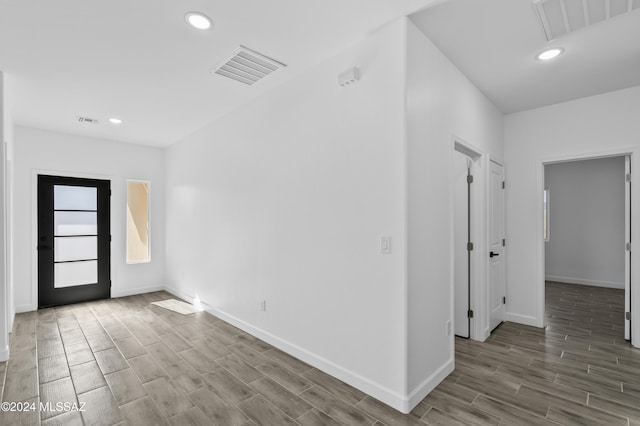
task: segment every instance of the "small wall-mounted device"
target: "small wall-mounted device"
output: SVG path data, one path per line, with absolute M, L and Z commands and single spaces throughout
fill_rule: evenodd
M 338 77 L 338 82 L 340 86 L 346 86 L 352 84 L 356 82 L 360 79 L 360 72 L 357 67 L 353 67 L 340 74 Z
M 391 253 L 391 237 L 389 236 L 384 236 L 380 238 L 380 252 L 383 254 L 387 254 Z

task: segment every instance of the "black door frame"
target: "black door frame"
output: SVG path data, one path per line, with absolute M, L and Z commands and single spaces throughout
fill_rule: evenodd
M 38 308 L 42 308 L 102 299 L 111 298 L 111 259 L 110 210 L 111 181 L 98 179 L 63 176 L 55 176 L 47 174 L 37 174 L 37 200 L 36 208 L 37 224 L 37 271 Z M 95 187 L 98 193 L 98 283 L 60 288 L 53 288 L 54 265 L 53 240 L 54 223 L 53 215 L 41 215 L 41 206 L 48 206 L 49 211 L 53 213 L 53 185 L 65 185 Z

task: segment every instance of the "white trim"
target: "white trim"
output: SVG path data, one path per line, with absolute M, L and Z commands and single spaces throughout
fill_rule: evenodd
M 15 312 L 17 313 L 21 313 L 35 311 L 37 310 L 37 304 L 28 304 L 26 305 L 20 305 L 15 307 Z
M 623 156 L 629 155 L 631 159 L 631 170 L 640 170 L 640 146 L 631 147 L 609 150 L 542 158 L 535 160 L 536 170 L 536 198 L 538 206 L 542 207 L 542 192 L 544 188 L 544 165 L 549 164 L 563 162 Z M 542 237 L 542 208 L 540 208 L 536 222 L 536 232 L 540 237 L 536 239 L 536 278 L 537 282 L 535 327 L 544 327 L 545 291 L 545 252 L 544 241 Z M 640 313 L 640 250 L 631 251 L 631 312 Z M 632 315 L 632 327 L 631 344 L 636 347 L 640 347 L 640 314 Z M 631 211 L 640 211 L 640 185 L 632 185 Z M 640 241 L 640 219 L 637 214 L 631 216 L 632 241 Z M 513 318 L 528 317 L 512 314 Z M 516 318 L 514 322 L 520 322 Z
M 112 288 L 111 298 L 117 298 L 135 295 L 140 294 L 155 292 L 164 290 L 167 288 L 163 285 L 153 285 L 155 286 L 138 287 L 134 288 L 130 288 L 123 290 L 114 290 L 113 286 Z
M 454 371 L 455 366 L 453 357 L 451 358 L 437 370 L 414 389 L 405 399 L 405 404 L 402 409 L 399 409 L 402 413 L 407 414 L 416 406 L 433 390 L 452 372 Z
M 490 211 L 491 207 L 491 164 L 492 162 L 501 167 L 503 183 L 506 181 L 506 168 L 503 160 L 489 154 L 486 159 L 485 182 L 486 180 L 485 191 L 485 238 L 484 251 L 482 259 L 484 259 L 483 265 L 485 268 L 485 299 L 484 303 L 485 315 L 485 319 L 488 330 L 487 337 L 492 331 L 490 315 L 491 311 L 490 301 L 488 295 L 491 294 L 491 286 L 489 262 L 489 244 L 490 238 L 489 234 L 491 227 L 491 215 Z M 506 297 L 508 288 L 507 277 L 508 247 L 505 245 L 502 252 L 503 259 L 502 264 L 502 274 L 504 282 L 504 297 Z M 506 226 L 507 222 L 506 209 L 506 204 L 507 200 L 506 189 L 503 193 L 502 202 L 503 217 L 502 224 L 502 235 L 506 240 Z M 504 316 L 503 321 L 507 321 L 507 304 L 504 307 Z
M 483 330 L 482 331 L 481 335 L 482 339 L 481 341 L 484 342 L 490 335 L 491 331 L 488 326 Z
M 592 280 L 574 277 L 554 276 L 547 275 L 545 278 L 546 281 L 553 281 L 563 283 L 585 285 L 591 286 L 612 288 L 619 289 L 624 289 L 624 282 L 616 282 L 606 281 Z
M 544 229 L 543 220 L 543 211 L 542 207 L 544 202 L 543 197 L 544 185 L 544 163 L 541 161 L 536 169 L 536 192 L 534 195 L 536 199 L 536 205 L 541 207 L 539 213 L 540 217 L 535 224 L 535 231 L 538 238 L 536 238 L 537 243 L 535 260 L 538 267 L 536 270 L 536 281 L 538 284 L 535 290 L 536 297 L 535 300 L 535 321 L 531 323 L 522 322 L 525 324 L 530 325 L 544 329 L 545 307 L 545 278 L 546 274 L 545 265 L 545 242 L 543 236 Z M 529 316 L 515 315 L 517 317 L 531 318 Z M 519 322 L 517 319 L 513 322 Z
M 5 245 L 5 297 L 6 313 L 7 317 L 6 322 L 9 334 L 13 328 L 15 318 L 13 270 L 13 208 L 13 163 L 9 154 L 9 143 L 6 139 L 4 142 L 4 178 L 4 211 L 5 229 L 4 233 Z
M 401 50 L 402 58 L 402 67 L 403 79 L 402 77 L 403 91 L 402 114 L 403 119 L 402 130 L 402 147 L 403 151 L 402 156 L 403 166 L 402 177 L 402 210 L 402 220 L 401 229 L 404 246 L 402 255 L 403 259 L 402 264 L 402 299 L 404 314 L 401 319 L 403 332 L 402 341 L 402 358 L 403 362 L 401 367 L 402 389 L 407 389 L 409 385 L 409 330 L 410 324 L 409 313 L 410 309 L 409 304 L 409 292 L 410 288 L 409 277 L 409 162 L 408 154 L 409 148 L 408 80 L 408 42 L 409 20 L 408 16 L 401 18 L 402 26 L 402 46 L 406 46 Z
M 546 217 L 546 232 L 544 232 L 544 222 L 543 225 L 543 233 L 545 242 L 550 242 L 550 188 L 545 185 L 543 192 L 543 218 Z M 546 196 L 546 205 L 545 202 L 545 194 Z
M 404 413 L 409 413 L 409 398 L 370 380 L 358 374 L 290 342 L 252 325 L 238 318 L 210 305 L 200 299 L 200 303 L 206 311 L 244 331 L 295 357 L 344 382 L 383 402 L 393 408 Z M 193 304 L 194 298 L 180 290 L 173 287 L 166 286 L 164 290 Z M 435 387 L 446 375 L 441 378 L 432 375 L 427 385 L 431 384 Z M 444 374 L 442 367 L 438 373 Z
M 133 288 L 124 290 L 117 290 L 112 287 L 111 298 L 117 298 L 160 291 L 165 290 L 165 285 L 156 285 L 154 286 L 150 286 Z M 35 311 L 37 310 L 37 302 L 32 304 L 20 305 L 15 307 L 15 313 L 21 313 Z
M 538 321 L 536 317 L 523 315 L 507 312 L 506 312 L 505 316 L 505 320 L 507 321 L 521 324 L 535 327 L 539 327 L 538 325 Z
M 631 157 L 628 155 L 624 156 L 625 168 L 625 187 L 624 215 L 625 229 L 624 233 L 625 245 L 624 278 L 623 282 L 625 305 L 625 312 L 631 312 L 631 302 L 630 298 L 631 292 L 631 252 L 626 249 L 626 242 L 631 243 L 631 213 L 631 193 L 632 189 L 631 182 L 632 179 L 627 180 L 627 173 L 631 178 Z M 630 340 L 631 338 L 631 320 L 625 316 L 624 325 L 624 333 L 625 339 Z
M 56 170 L 36 169 L 31 169 L 32 187 L 31 211 L 32 219 L 31 235 L 27 236 L 33 245 L 32 249 L 31 264 L 31 293 L 30 297 L 31 301 L 30 305 L 23 305 L 19 307 L 33 306 L 32 310 L 36 310 L 38 305 L 38 253 L 37 249 L 38 221 L 38 175 L 46 175 L 77 178 L 107 180 L 110 182 L 110 189 L 114 181 L 114 176 L 110 175 L 75 172 L 69 172 Z M 112 283 L 116 281 L 115 270 L 111 246 L 110 244 L 110 274 Z M 113 203 L 110 202 L 110 225 L 111 233 L 113 236 Z M 18 307 L 16 307 L 16 312 L 25 312 L 23 311 L 18 311 Z
M 4 362 L 9 360 L 10 352 L 9 346 L 7 344 L 4 348 L 0 349 L 0 362 Z
M 470 339 L 478 341 L 485 341 L 488 335 L 484 332 L 486 325 L 487 310 L 483 308 L 485 306 L 484 299 L 486 284 L 486 279 L 481 259 L 484 259 L 486 236 L 486 225 L 483 219 L 485 214 L 485 200 L 483 195 L 486 184 L 486 173 L 481 173 L 486 161 L 486 154 L 472 144 L 454 134 L 451 136 L 450 173 L 453 173 L 453 152 L 458 152 L 472 159 L 472 166 L 471 170 L 474 177 L 471 194 L 473 211 L 471 227 L 471 239 L 474 244 L 474 249 L 471 255 L 471 274 L 472 278 L 470 304 L 471 308 L 474 312 L 474 317 L 471 321 L 469 332 Z M 452 325 L 454 320 L 454 269 L 455 265 L 452 260 L 450 273 L 451 279 L 450 292 Z M 450 235 L 451 243 L 450 259 L 454 259 L 455 233 L 452 214 Z M 454 179 L 450 176 L 450 210 L 454 212 Z M 453 354 L 456 348 L 452 348 Z

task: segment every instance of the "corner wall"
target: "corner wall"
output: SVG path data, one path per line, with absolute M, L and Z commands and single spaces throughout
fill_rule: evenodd
M 14 277 L 16 285 L 14 290 L 16 310 L 20 312 L 37 309 L 37 259 L 35 227 L 36 209 L 36 174 L 42 173 L 103 179 L 111 179 L 111 229 L 112 297 L 116 297 L 162 289 L 164 285 L 165 242 L 164 199 L 164 151 L 159 149 L 24 127 L 16 126 L 15 131 L 14 164 L 14 235 L 21 237 L 14 240 Z M 126 264 L 126 179 L 151 181 L 150 199 L 151 263 Z
M 404 402 L 406 347 L 405 207 L 404 86 L 405 25 L 399 21 L 385 27 L 349 49 L 200 130 L 167 150 L 167 280 L 170 290 L 184 297 L 198 297 L 223 318 L 400 410 Z M 361 81 L 343 88 L 337 84 L 337 76 L 354 65 L 361 69 Z M 391 236 L 391 254 L 380 254 L 380 237 Z
M 13 254 L 14 250 L 13 241 L 14 232 L 13 227 L 13 216 L 14 192 L 13 183 L 14 179 L 13 174 L 14 144 L 14 122 L 11 110 L 11 106 L 14 101 L 12 92 L 11 75 L 4 75 L 5 91 L 4 95 L 5 99 L 4 117 L 5 127 L 4 137 L 5 151 L 5 215 L 5 247 L 6 253 L 5 274 L 7 282 L 7 313 L 8 317 L 7 322 L 7 326 L 8 330 L 12 330 L 15 317 L 14 289 L 13 260 Z
M 9 131 L 8 128 L 10 124 L 7 119 L 8 118 L 6 97 L 5 74 L 0 70 L 0 141 L 2 144 L 2 149 L 0 153 L 0 241 L 3 241 L 0 245 L 0 363 L 9 359 L 9 328 L 11 304 L 8 298 L 9 291 L 6 270 L 7 265 L 6 258 L 7 249 L 6 230 L 6 213 L 7 207 L 5 197 L 6 176 L 5 172 L 6 162 L 4 145 Z
M 408 296 L 408 376 L 407 391 L 409 408 L 416 404 L 454 369 L 454 344 L 453 331 L 447 334 L 447 320 L 453 325 L 453 198 L 454 194 L 453 171 L 453 139 L 465 140 L 482 153 L 484 162 L 491 156 L 498 159 L 503 158 L 503 115 L 437 48 L 409 19 L 407 25 L 407 128 Z M 478 304 L 486 303 L 482 293 L 486 286 L 484 263 L 479 265 Z M 477 317 L 472 325 L 483 331 L 488 325 L 488 318 Z M 479 208 L 479 223 L 486 224 L 484 199 Z M 475 182 L 481 186 L 486 167 L 482 161 L 479 165 L 481 174 Z M 483 241 L 474 241 L 482 259 Z M 477 306 L 473 308 L 488 314 L 488 309 Z

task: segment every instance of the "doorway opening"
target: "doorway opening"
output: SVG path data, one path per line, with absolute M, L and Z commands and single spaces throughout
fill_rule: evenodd
M 631 340 L 631 309 L 631 158 L 628 154 L 612 156 L 544 163 L 543 174 L 543 206 L 544 284 L 545 322 L 551 331 L 581 330 L 618 340 Z
M 454 232 L 453 239 L 453 266 L 454 334 L 459 337 L 483 340 L 487 337 L 477 331 L 483 329 L 483 316 L 486 311 L 478 299 L 483 293 L 480 289 L 484 283 L 482 279 L 482 268 L 478 261 L 478 253 L 482 251 L 482 230 L 483 217 L 482 213 L 483 205 L 481 196 L 483 187 L 484 176 L 481 172 L 481 154 L 467 144 L 454 139 L 452 159 L 453 189 Z
M 455 336 L 469 338 L 471 333 L 471 322 L 473 314 L 471 307 L 472 263 L 472 255 L 473 245 L 471 233 L 472 208 L 471 191 L 472 193 L 473 175 L 471 171 L 473 160 L 468 156 L 455 149 L 453 163 L 455 180 L 454 185 L 454 294 L 455 305 L 454 314 Z
M 92 300 L 109 298 L 111 285 L 110 274 L 110 181 L 46 175 L 38 175 L 37 199 L 38 277 L 38 307 L 42 308 L 82 302 Z

